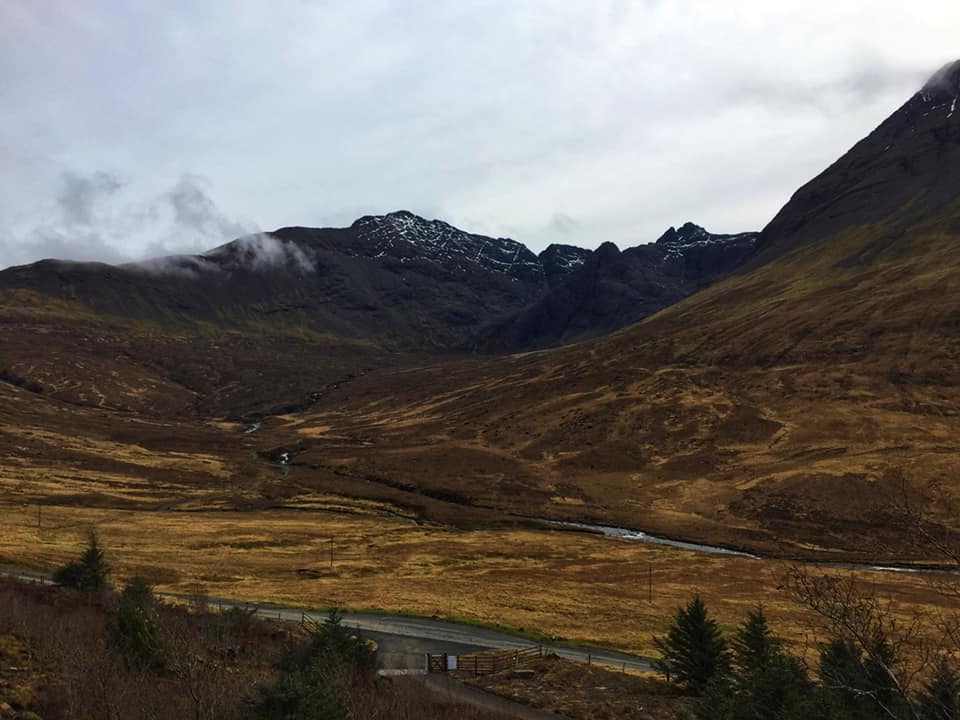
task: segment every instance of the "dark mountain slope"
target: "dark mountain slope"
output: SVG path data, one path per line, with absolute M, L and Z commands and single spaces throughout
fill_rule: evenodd
M 887 229 L 893 234 L 886 238 L 876 238 L 876 244 L 891 241 L 907 222 L 914 221 L 955 200 L 960 192 L 960 60 L 940 70 L 896 112 L 825 171 L 800 188 L 763 231 L 757 255 L 749 265 L 757 267 L 802 245 L 850 227 L 879 221 L 894 212 L 898 213 L 898 222 Z
M 99 313 L 188 327 L 199 321 L 227 329 L 313 332 L 396 349 L 412 348 L 441 350 L 461 346 L 482 323 L 523 308 L 546 291 L 546 280 L 537 257 L 518 242 L 464 233 L 441 221 L 427 221 L 404 211 L 382 216 L 361 218 L 347 229 L 284 228 L 273 233 L 244 237 L 202 255 L 165 258 L 123 266 L 49 261 L 0 271 L 0 289 L 20 288 L 82 303 Z
M 444 351 L 525 349 L 598 335 L 648 315 L 702 287 L 740 262 L 753 243 L 753 235 L 715 236 L 689 224 L 660 243 L 620 252 L 605 245 L 600 252 L 553 244 L 538 256 L 516 241 L 467 233 L 439 220 L 426 220 L 403 210 L 382 216 L 362 217 L 349 227 L 320 229 L 293 227 L 240 238 L 201 255 L 168 257 L 119 266 L 49 260 L 0 272 L 0 289 L 23 289 L 82 304 L 100 314 L 155 323 L 178 330 L 196 329 L 197 325 L 249 332 L 304 333 L 364 343 L 389 350 Z
M 622 252 L 613 243 L 605 243 L 566 276 L 551 283 L 549 292 L 529 307 L 487 330 L 485 341 L 488 347 L 503 349 L 541 347 L 598 336 L 635 322 L 660 310 L 699 290 L 740 265 L 753 251 L 758 234 L 715 235 L 692 223 L 687 223 L 678 230 L 670 227 L 656 243 L 630 248 Z

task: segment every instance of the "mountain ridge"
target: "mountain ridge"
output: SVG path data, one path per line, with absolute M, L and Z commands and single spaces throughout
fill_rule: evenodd
M 305 328 L 398 349 L 432 348 L 438 351 L 498 351 L 519 349 L 592 336 L 619 327 L 686 295 L 735 265 L 745 255 L 738 245 L 732 261 L 725 258 L 724 247 L 754 236 L 748 233 L 737 236 L 711 235 L 701 228 L 702 238 L 669 244 L 669 250 L 625 250 L 630 269 L 604 268 L 618 277 L 614 285 L 592 283 L 593 291 L 600 293 L 591 319 L 581 320 L 573 332 L 564 327 L 532 327 L 528 337 L 511 330 L 510 337 L 490 340 L 490 333 L 552 293 L 559 293 L 549 303 L 581 302 L 562 289 L 571 277 L 592 274 L 591 258 L 605 255 L 605 245 L 595 251 L 554 243 L 537 255 L 517 241 L 469 233 L 440 220 L 429 220 L 402 210 L 380 215 L 363 216 L 344 228 L 284 227 L 271 232 L 249 234 L 196 255 L 178 255 L 116 265 L 50 260 L 0 271 L 0 288 L 26 288 L 56 297 L 75 299 L 100 312 L 186 327 L 198 321 L 236 330 L 270 322 L 286 329 Z M 690 264 L 696 279 L 676 281 L 672 267 L 685 265 L 687 256 L 700 258 Z M 700 240 L 716 247 L 705 255 Z

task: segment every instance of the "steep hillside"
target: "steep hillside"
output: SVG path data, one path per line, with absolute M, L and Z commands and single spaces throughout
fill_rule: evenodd
M 427 492 L 443 491 L 467 505 L 497 507 L 520 514 L 585 519 L 792 554 L 843 552 L 843 556 L 922 556 L 896 507 L 905 494 L 955 532 L 960 490 L 953 467 L 960 450 L 960 189 L 960 114 L 952 111 L 960 92 L 960 64 L 939 74 L 874 133 L 797 194 L 764 232 L 754 269 L 730 277 L 633 326 L 588 343 L 509 358 L 368 375 L 351 388 L 349 399 L 334 394 L 313 413 L 291 420 L 286 432 L 301 439 L 298 463 L 343 467 L 346 477 L 375 479 Z M 342 435 L 365 438 L 363 448 L 341 442 Z
M 692 223 L 686 223 L 678 230 L 671 226 L 656 243 L 633 247 L 621 252 L 613 243 L 605 243 L 578 264 L 573 271 L 550 283 L 550 289 L 541 299 L 485 331 L 486 347 L 513 349 L 548 346 L 602 335 L 648 316 L 693 293 L 740 266 L 753 253 L 758 233 L 731 235 L 712 234 Z
M 915 222 L 940 207 L 955 200 L 960 182 L 960 165 L 957 161 L 957 136 L 960 120 L 957 104 L 960 93 L 960 60 L 942 68 L 896 112 L 825 171 L 800 188 L 763 231 L 758 254 L 752 265 L 757 266 L 805 244 L 837 233 L 847 228 L 878 222 L 897 211 L 897 223 L 886 229 L 887 236 L 877 237 L 865 252 L 872 253 L 892 242 L 905 223 Z

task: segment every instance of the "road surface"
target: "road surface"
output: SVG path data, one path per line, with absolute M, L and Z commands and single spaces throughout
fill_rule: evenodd
M 405 669 L 414 670 L 423 668 L 425 653 L 465 654 L 488 649 L 521 649 L 542 644 L 545 653 L 554 653 L 563 658 L 612 666 L 619 669 L 648 670 L 652 667 L 650 658 L 607 649 L 585 647 L 554 643 L 542 643 L 505 631 L 465 624 L 427 618 L 373 613 L 347 613 L 343 614 L 343 623 L 376 641 L 380 648 L 381 662 L 387 669 Z M 257 603 L 228 598 L 208 597 L 207 601 L 211 606 L 225 608 L 237 607 L 249 609 L 255 608 L 258 616 L 299 623 L 305 618 L 320 622 L 326 618 L 325 611 L 311 608 L 280 606 L 267 603 Z M 35 582 L 50 582 L 49 574 L 0 567 L 0 574 Z M 191 595 L 157 592 L 157 596 L 180 600 L 189 600 Z

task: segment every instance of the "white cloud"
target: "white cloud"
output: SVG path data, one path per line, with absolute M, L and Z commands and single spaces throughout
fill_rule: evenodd
M 257 226 L 345 224 L 358 215 L 402 208 L 440 217 L 473 231 L 512 236 L 538 249 L 553 240 L 595 246 L 606 239 L 625 244 L 654 240 L 667 225 L 693 220 L 717 232 L 756 229 L 765 223 L 794 190 L 873 128 L 955 53 L 960 7 L 955 0 L 927 0 L 922 12 L 900 0 L 766 1 L 488 0 L 441 3 L 359 0 L 348 3 L 294 0 L 103 5 L 95 2 L 5 0 L 0 15 L 0 265 L 28 260 L 50 251 L 115 259 L 166 251 L 203 250 Z M 64 189 L 64 172 L 94 184 L 75 196 L 74 227 L 65 227 L 55 201 Z M 188 178 L 179 191 L 171 179 Z M 112 190 L 104 177 L 123 183 Z

